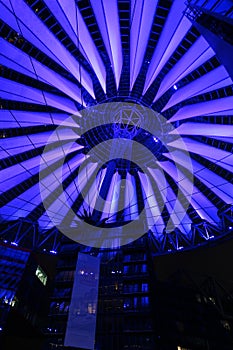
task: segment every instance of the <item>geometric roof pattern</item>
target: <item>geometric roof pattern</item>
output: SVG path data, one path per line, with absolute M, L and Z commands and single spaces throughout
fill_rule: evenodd
M 125 234 L 129 225 L 134 222 L 140 233 L 150 232 L 156 253 L 165 253 L 187 248 L 192 248 L 230 233 L 232 226 L 233 185 L 232 181 L 233 163 L 232 145 L 233 131 L 233 83 L 228 69 L 221 60 L 215 48 L 201 30 L 204 20 L 210 20 L 207 14 L 210 10 L 219 21 L 224 17 L 226 27 L 232 25 L 233 11 L 231 1 L 189 1 L 189 8 L 184 0 L 79 0 L 30 0 L 2 0 L 0 4 L 0 159 L 0 217 L 2 224 L 13 223 L 18 220 L 37 223 L 40 235 L 57 227 L 61 232 L 66 225 L 77 231 L 86 231 L 86 224 L 109 230 L 118 229 Z M 112 246 L 128 243 L 111 236 Z M 109 246 L 104 237 L 97 245 L 103 247 Z M 95 245 L 88 235 L 90 245 Z M 233 44 L 226 38 L 227 45 Z

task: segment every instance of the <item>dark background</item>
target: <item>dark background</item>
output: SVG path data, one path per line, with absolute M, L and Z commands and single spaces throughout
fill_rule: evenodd
M 178 270 L 186 270 L 194 277 L 199 275 L 206 276 L 212 276 L 219 282 L 224 284 L 224 286 L 233 290 L 233 238 L 222 242 L 218 241 L 209 246 L 199 247 L 190 251 L 181 251 L 171 254 L 154 257 L 155 269 L 158 279 L 165 279 Z

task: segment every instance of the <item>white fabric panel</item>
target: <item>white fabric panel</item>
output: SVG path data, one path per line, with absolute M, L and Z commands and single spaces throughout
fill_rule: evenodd
M 170 134 L 188 135 L 193 135 L 212 136 L 216 136 L 233 137 L 233 125 L 216 124 L 206 123 L 198 123 L 186 122 L 177 127 L 176 129 L 171 131 Z
M 180 189 L 200 216 L 201 218 L 211 222 L 211 223 L 216 224 L 219 220 L 217 213 L 217 209 L 193 184 L 189 178 L 183 175 L 184 181 L 180 182 L 180 176 L 182 178 L 181 171 L 177 171 L 175 165 L 170 162 L 159 162 L 158 164 L 167 172 L 172 176 L 175 181 L 179 183 L 179 187 Z M 193 188 L 192 194 L 190 197 L 190 188 Z
M 125 196 L 125 219 L 128 220 L 136 220 L 138 217 L 138 209 L 137 200 L 136 185 L 134 176 L 130 175 L 132 174 L 127 173 L 126 177 Z
M 53 227 L 53 224 L 52 224 L 50 219 L 46 213 L 46 212 L 38 219 L 38 223 L 41 228 L 45 230 L 47 230 Z
M 4 206 L 5 207 L 1 208 L 1 214 L 2 218 L 6 219 L 7 220 L 16 220 L 20 217 L 26 217 L 29 213 L 29 211 L 18 207 Z
M 210 47 L 204 38 L 201 35 L 190 48 L 180 59 L 165 76 L 161 83 L 157 94 L 154 100 L 155 102 L 159 98 L 170 88 L 180 80 L 194 70 L 199 66 L 215 55 L 214 51 Z
M 121 177 L 118 172 L 116 172 L 116 176 L 114 180 L 115 180 L 113 190 L 112 196 L 111 200 L 109 204 L 110 204 L 109 213 L 113 215 L 110 215 L 110 220 L 109 218 L 108 222 L 116 221 L 115 220 L 116 215 L 113 214 L 115 214 L 118 210 L 119 199 L 120 193 Z
M 99 196 L 100 189 L 106 173 L 106 169 L 105 168 L 102 172 L 98 173 L 91 186 L 87 194 L 84 199 L 84 201 L 81 207 L 87 210 L 92 214 L 94 209 L 101 210 L 101 206 L 99 209 L 98 201 L 97 199 Z M 97 206 L 94 205 L 98 204 L 97 205 Z
M 21 21 L 20 16 L 16 18 L 13 11 L 10 3 L 9 0 L 7 4 L 5 0 L 4 1 L 0 0 L 0 18 L 18 33 L 23 34 L 23 35 L 28 41 L 33 43 L 36 47 L 47 55 L 59 64 L 64 68 L 66 68 L 58 59 L 51 50 L 42 43 L 39 39 L 40 35 L 36 36 L 27 28 L 25 26 L 23 22 Z
M 69 164 L 64 164 L 63 168 L 58 168 L 48 175 L 49 176 L 44 177 L 42 182 L 40 182 L 40 190 L 41 198 L 44 200 L 56 190 L 61 184 L 70 174 L 72 167 L 76 167 L 79 166 L 84 157 L 79 155 L 72 159 L 72 166 L 68 165 Z M 70 193 L 66 188 L 62 193 L 62 194 L 57 197 L 53 195 L 54 200 L 52 204 L 47 209 L 47 213 L 52 221 L 54 223 L 59 226 L 66 216 L 71 207 L 73 203 L 70 199 Z M 75 194 L 77 197 L 77 190 L 76 183 L 77 182 L 73 181 L 70 186 L 74 186 L 76 190 L 75 189 Z
M 6 150 L 10 153 L 12 149 L 17 149 L 17 148 L 21 150 L 21 152 L 24 152 L 24 147 L 27 146 L 25 147 L 32 145 L 32 148 L 36 148 L 42 145 L 47 145 L 45 144 L 51 143 L 62 140 L 60 147 L 62 146 L 62 148 L 67 146 L 63 146 L 64 140 L 74 140 L 74 142 L 77 138 L 77 136 L 71 129 L 68 129 L 64 130 L 60 130 L 59 132 L 55 133 L 51 131 L 52 132 L 46 132 L 34 134 L 30 134 L 26 136 L 20 136 L 12 138 L 6 138 L 0 139 L 0 147 L 1 147 Z M 76 144 L 76 149 L 80 149 L 83 147 L 81 146 L 77 146 Z M 58 146 L 57 145 L 56 148 L 56 152 L 58 148 Z
M 196 177 L 209 188 L 218 196 L 224 201 L 227 203 L 232 203 L 233 201 L 233 185 L 228 182 L 223 178 L 216 174 L 212 171 L 209 169 L 202 166 L 201 164 L 194 160 L 192 160 L 193 167 L 193 171 Z M 225 187 L 227 186 L 227 192 L 225 188 Z
M 57 88 L 71 98 L 75 100 L 81 104 L 85 104 L 82 100 L 80 87 L 78 89 L 77 85 L 64 78 L 60 75 L 49 69 L 36 60 L 32 60 L 34 69 L 36 73 L 40 80 Z
M 162 68 L 167 62 L 190 28 L 192 24 L 184 15 L 184 11 L 186 7 L 185 1 L 181 0 L 174 0 L 161 34 L 150 63 L 146 78 L 146 80 L 143 95 L 156 78 Z
M 46 154 L 46 159 L 45 157 L 37 156 L 21 163 L 22 164 L 17 164 L 0 171 L 0 183 L 1 183 L 0 187 L 3 192 L 11 188 L 25 180 L 29 178 L 34 174 L 42 170 L 56 161 L 64 158 L 67 153 L 70 153 L 71 144 L 67 144 L 62 146 L 63 147 L 55 148 Z M 79 149 L 78 145 L 71 150 Z
M 65 218 L 70 209 L 70 207 L 67 201 L 67 195 L 66 197 L 63 193 L 62 196 L 60 196 L 54 200 L 54 201 L 46 210 L 46 211 L 50 218 L 52 222 L 55 226 L 60 226 Z
M 76 5 L 74 0 L 69 0 L 69 2 L 68 7 L 65 1 L 59 0 L 44 0 L 45 3 L 50 10 L 56 18 L 69 37 L 70 37 L 74 44 L 77 45 L 78 38 L 77 37 L 77 29 L 76 10 Z
M 35 167 L 38 171 L 38 167 L 35 165 L 39 163 L 38 159 L 33 158 L 33 160 L 27 161 L 20 164 L 17 164 L 8 168 L 1 170 L 0 175 L 0 192 L 4 192 L 20 183 L 29 178 L 35 173 Z
M 4 54 L 0 53 L 0 64 L 15 71 L 23 74 L 32 78 L 36 78 L 35 75 L 26 68 L 24 67 L 27 67 L 27 63 L 23 64 L 22 65 L 12 60 L 12 58 L 6 57 L 6 54 L 2 55 Z M 2 47 L 2 41 L 6 41 L 0 38 L 0 47 Z M 19 58 L 20 60 L 21 52 L 21 51 L 19 51 Z M 9 46 L 15 47 L 14 46 L 9 44 Z
M 18 33 L 20 32 L 20 28 L 19 27 L 18 22 L 12 11 L 10 0 L 0 0 L 0 18 L 12 28 Z
M 156 197 L 149 178 L 147 175 L 139 172 L 139 176 L 146 196 L 144 201 L 145 205 L 146 214 L 148 227 L 150 228 L 154 226 L 156 224 L 157 220 L 161 215 L 161 212 L 157 202 Z
M 36 46 L 59 64 L 66 68 L 80 82 L 82 76 L 82 84 L 84 87 L 91 95 L 94 99 L 93 85 L 91 79 L 86 71 L 81 67 L 82 72 L 80 76 L 80 67 L 77 61 L 65 48 L 59 41 L 49 30 L 43 23 L 27 5 L 23 0 L 10 0 L 13 8 L 9 8 L 11 15 L 8 11 L 8 14 L 6 18 L 2 18 L 0 10 L 0 15 L 3 20 L 8 22 L 11 18 L 13 14 L 18 17 L 19 23 L 20 28 L 16 27 L 16 31 L 22 34 L 27 40 L 31 42 Z M 22 12 L 24 13 L 24 22 L 20 20 Z M 43 35 L 43 43 L 38 39 Z
M 47 92 L 43 92 L 35 88 L 30 87 L 1 77 L 0 80 L 0 97 L 18 101 L 22 101 L 30 103 L 34 103 L 38 104 L 47 105 L 57 108 L 69 113 L 74 114 L 76 113 L 77 109 L 73 101 L 67 98 L 55 95 Z
M 57 0 L 69 22 L 75 33 L 76 35 L 77 33 L 77 21 L 76 10 L 77 6 L 76 5 L 75 0 L 69 0 L 69 2 L 66 1 L 68 0 Z M 48 3 L 50 2 L 46 0 L 47 4 Z M 54 2 L 53 0 L 51 1 Z
M 81 149 L 83 147 L 81 146 L 80 146 L 76 143 L 72 142 L 68 142 L 64 144 L 60 144 L 56 147 L 53 147 L 52 150 L 46 151 L 46 153 L 44 152 L 40 160 L 40 170 L 42 170 L 53 163 L 54 161 L 61 160 L 65 160 L 66 155 Z
M 220 66 L 215 69 L 199 78 L 184 86 L 180 88 L 172 95 L 170 99 L 166 105 L 163 109 L 162 112 L 180 102 L 202 93 L 206 93 L 224 87 L 228 86 L 232 84 L 232 80 L 226 70 L 223 66 Z
M 228 170 L 233 173 L 233 155 L 229 155 L 231 156 L 227 156 L 225 160 L 224 157 L 222 160 L 218 160 L 217 163 L 219 166 L 227 170 Z M 207 159 L 213 162 L 213 158 L 211 158 L 207 156 L 206 155 L 206 159 Z
M 191 226 L 191 221 L 187 214 L 186 214 L 184 209 L 172 189 L 169 186 L 163 174 L 163 170 L 167 171 L 165 166 L 160 168 L 162 169 L 153 169 L 149 168 L 149 170 L 152 176 L 156 182 L 159 188 L 165 204 L 171 216 L 171 219 L 173 223 L 176 227 L 179 227 L 181 231 L 186 233 L 188 236 L 190 233 Z
M 132 89 L 139 72 L 142 65 L 146 49 L 148 42 L 151 29 L 154 18 L 155 13 L 157 6 L 158 0 L 146 0 L 148 1 L 140 0 L 135 1 L 133 8 L 131 5 L 131 17 L 130 40 L 130 68 L 131 66 L 130 75 L 130 88 Z
M 187 151 L 202 155 L 202 156 L 210 158 L 213 160 L 223 160 L 223 162 L 227 164 L 232 165 L 232 160 L 230 157 L 232 154 L 223 150 L 219 149 L 216 148 L 203 143 L 199 142 L 198 141 L 186 138 L 183 138 L 183 143 L 178 140 L 169 143 L 169 146 L 180 149 L 184 149 L 185 146 L 187 150 Z
M 81 52 L 83 52 L 84 56 L 85 56 L 92 67 L 105 93 L 106 93 L 106 70 L 99 53 L 94 42 L 93 41 L 91 36 L 81 15 L 77 7 L 77 11 L 78 31 L 79 31 L 78 36 L 81 46 Z
M 223 115 L 229 116 L 233 115 L 233 109 L 226 109 L 228 110 L 220 111 L 216 111 L 216 112 L 214 111 L 210 113 L 205 114 L 208 116 L 216 116 L 220 115 L 221 116 L 225 116 Z
M 61 225 L 67 214 L 70 210 L 72 204 L 69 198 L 69 193 L 65 189 L 58 197 L 54 197 L 55 199 L 51 205 L 46 209 L 47 213 L 52 221 L 56 225 Z M 48 195 L 54 191 L 50 189 L 49 181 L 52 181 L 57 188 L 65 179 L 63 175 L 63 169 L 61 170 L 60 168 L 50 174 L 50 176 L 44 179 L 41 186 L 43 190 L 43 200 Z M 76 195 L 78 195 L 79 191 L 82 190 L 86 183 L 86 182 L 83 178 L 83 181 L 78 181 L 77 177 L 74 182 L 76 189 Z M 83 158 L 79 158 L 73 165 L 78 166 L 82 162 Z M 67 164 L 65 168 L 67 170 L 69 176 L 71 170 Z M 94 169 L 93 164 L 89 168 L 92 172 Z M 78 219 L 75 215 L 75 218 L 77 222 Z
M 115 185 L 118 178 L 118 174 L 116 173 L 114 173 L 111 180 L 109 188 L 106 199 L 104 206 L 103 212 L 101 218 L 102 219 L 104 219 L 109 217 L 111 218 L 107 221 L 110 222 L 111 222 L 113 211 L 111 210 L 111 206 L 114 190 Z
M 75 181 L 72 181 L 68 187 L 66 189 L 66 193 L 68 194 L 67 201 L 68 205 L 71 207 L 73 203 L 74 203 L 77 198 L 78 194 L 77 192 L 77 188 L 75 184 Z
M 76 178 L 77 185 L 77 189 L 78 187 L 79 192 L 83 192 L 82 191 L 87 182 L 91 180 L 90 179 L 96 168 L 97 167 L 97 163 L 87 163 L 84 168 L 82 168 L 78 175 L 77 180 Z M 88 158 L 87 155 L 86 158 Z
M 197 116 L 207 115 L 211 114 L 216 115 L 217 112 L 221 112 L 220 115 L 228 115 L 228 111 L 232 111 L 233 101 L 233 96 L 228 96 L 230 97 L 226 97 L 209 101 L 188 105 L 181 108 L 169 119 L 169 122 L 191 118 Z
M 117 89 L 119 85 L 123 59 L 122 54 L 122 50 L 120 29 L 117 0 L 90 0 L 100 31 L 110 59 L 115 77 Z
M 226 180 L 225 183 L 222 185 L 215 185 L 217 184 L 213 183 L 213 179 L 209 180 L 208 178 L 204 178 L 201 176 L 197 175 L 198 178 L 208 187 L 219 197 L 225 202 L 228 204 L 229 204 L 233 203 L 233 185 L 229 184 Z
M 28 151 L 33 149 L 34 147 L 33 145 L 29 145 L 27 146 L 23 146 L 23 150 L 17 147 L 5 150 L 0 151 L 1 157 L 1 159 L 8 158 L 10 156 L 20 154 L 20 153 Z
M 73 42 L 79 49 L 83 55 L 88 61 L 99 79 L 101 85 L 106 93 L 106 74 L 105 67 L 102 61 L 98 51 L 95 45 L 84 21 L 82 17 L 78 8 L 73 0 L 69 1 L 69 6 L 66 5 L 65 1 L 53 0 L 45 0 L 46 4 Z M 71 8 L 73 12 L 71 14 Z M 77 11 L 77 17 L 75 16 Z
M 32 126 L 49 125 L 55 125 L 59 126 L 61 124 L 64 126 L 72 127 L 72 129 L 78 129 L 79 125 L 74 122 L 70 117 L 69 114 L 61 113 L 50 113 L 42 112 L 26 111 L 8 110 L 4 110 L 0 109 L 0 128 L 12 128 Z

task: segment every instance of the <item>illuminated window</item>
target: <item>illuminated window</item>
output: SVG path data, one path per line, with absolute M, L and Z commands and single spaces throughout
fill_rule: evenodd
M 147 307 L 149 304 L 149 298 L 147 295 L 146 297 L 142 297 L 141 300 L 141 304 L 143 307 Z
M 214 304 L 216 304 L 215 299 L 213 297 L 209 297 L 209 301 L 210 301 Z
M 88 303 L 88 313 L 91 314 L 95 314 L 96 312 L 96 303 Z
M 15 295 L 14 297 L 9 303 L 10 306 L 15 307 L 18 303 L 18 299 Z
M 142 283 L 142 284 L 141 288 L 142 292 L 147 292 L 148 290 L 148 283 Z
M 35 272 L 36 275 L 43 284 L 44 285 L 46 285 L 47 281 L 47 276 L 43 270 L 39 265 L 36 270 L 36 274 Z
M 223 327 L 228 331 L 230 331 L 231 328 L 229 322 L 225 320 L 222 320 L 220 321 Z

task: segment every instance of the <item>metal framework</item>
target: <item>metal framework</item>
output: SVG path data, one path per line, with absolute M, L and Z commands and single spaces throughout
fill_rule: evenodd
M 211 45 L 194 24 L 208 17 L 210 26 L 214 17 L 227 39 L 232 19 L 232 8 L 227 1 L 206 1 L 201 7 L 199 1 L 163 0 L 134 1 L 124 0 L 83 0 L 79 1 L 71 0 L 69 9 L 64 1 L 34 0 L 26 1 L 0 0 L 0 99 L 0 150 L 1 154 L 0 193 L 1 239 L 39 249 L 57 251 L 61 234 L 56 227 L 67 218 L 67 204 L 81 221 L 86 219 L 97 225 L 111 223 L 111 227 L 118 227 L 134 220 L 145 208 L 145 233 L 149 233 L 155 254 L 169 253 L 184 249 L 191 249 L 231 235 L 232 215 L 221 208 L 232 208 L 233 198 L 232 171 L 233 167 L 232 144 L 233 86 L 232 79 Z M 161 116 L 171 128 L 162 139 L 161 130 L 155 135 L 146 131 L 138 119 L 128 127 L 128 120 L 123 116 L 108 126 L 104 117 L 100 126 L 88 130 L 87 125 L 93 125 L 87 111 L 98 106 L 124 102 L 148 109 L 157 117 Z M 142 152 L 137 159 L 144 164 L 144 169 L 124 160 L 104 163 L 96 176 L 95 169 L 99 166 L 105 151 L 101 146 L 102 141 L 122 138 L 139 143 L 154 155 L 154 163 L 148 163 Z M 49 210 L 45 210 L 41 195 L 40 178 L 47 179 L 43 197 L 49 202 Z M 61 198 L 55 179 L 60 170 L 62 174 L 61 184 L 67 201 Z M 103 211 L 97 211 L 98 197 L 102 196 L 106 202 Z M 50 143 L 49 163 L 45 164 L 43 150 Z M 99 157 L 88 157 L 96 145 L 100 151 Z M 184 161 L 183 153 L 188 152 L 189 164 Z M 119 210 L 120 203 L 128 203 L 124 210 Z M 114 149 L 109 154 L 116 156 L 118 150 Z M 171 221 L 174 229 L 167 229 Z M 82 190 L 86 193 L 87 197 L 83 199 Z M 94 189 L 99 186 L 99 196 Z

